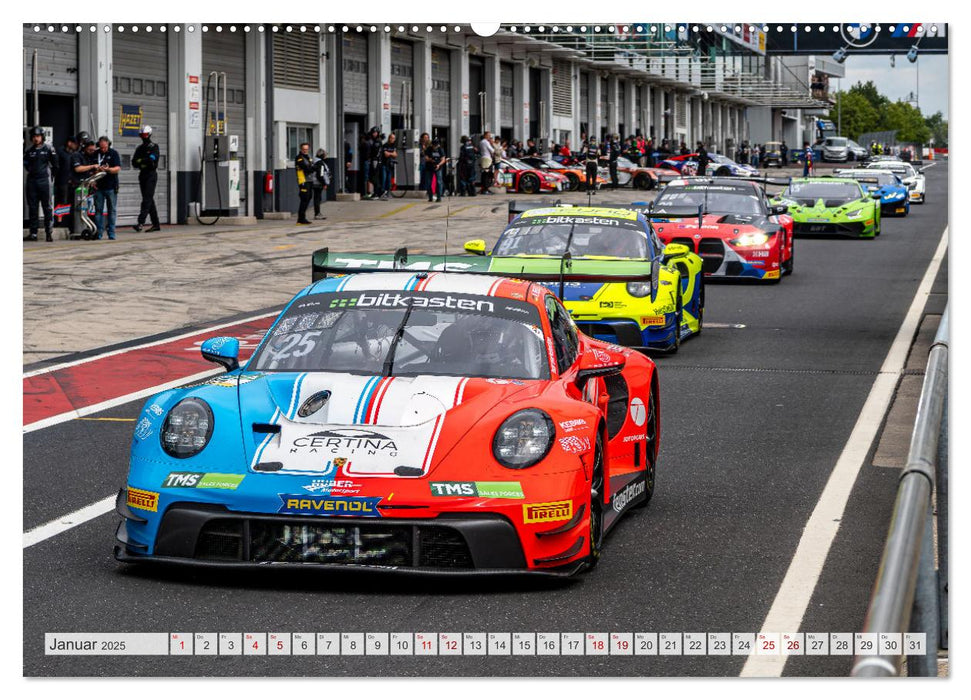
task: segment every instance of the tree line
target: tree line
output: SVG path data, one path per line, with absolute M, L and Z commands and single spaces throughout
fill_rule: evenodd
M 928 144 L 932 138 L 935 147 L 947 147 L 948 137 L 948 122 L 940 111 L 925 118 L 918 107 L 900 100 L 893 102 L 879 91 L 872 81 L 857 83 L 847 91 L 832 96 L 839 99 L 839 110 L 835 103 L 830 112 L 830 119 L 835 123 L 841 121 L 843 135 L 856 140 L 865 132 L 897 130 L 896 140 L 900 143 Z

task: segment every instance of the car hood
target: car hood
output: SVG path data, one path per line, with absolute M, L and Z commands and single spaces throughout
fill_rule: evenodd
M 488 410 L 538 381 L 431 376 L 393 377 L 319 372 L 311 373 L 242 373 L 238 389 L 240 420 L 250 470 L 294 474 L 330 475 L 339 472 L 348 476 L 394 477 L 396 468 L 409 467 L 408 476 L 425 475 Z M 318 411 L 301 417 L 300 409 L 314 396 L 324 399 Z

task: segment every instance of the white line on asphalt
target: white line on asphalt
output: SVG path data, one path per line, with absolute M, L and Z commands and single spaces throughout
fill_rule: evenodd
M 23 548 L 25 549 L 31 546 L 109 512 L 113 509 L 116 496 L 113 495 L 68 514 L 32 529 L 23 534 Z
M 160 345 L 196 335 L 202 334 L 231 326 L 243 324 L 277 315 L 280 312 L 273 312 L 242 319 L 188 332 L 180 335 L 168 337 L 139 345 L 118 349 L 93 356 L 52 366 L 30 371 L 23 374 L 23 378 L 27 378 L 90 362 L 112 356 L 126 353 L 135 350 Z
M 23 432 L 27 433 L 55 425 L 111 408 L 195 381 L 201 380 L 224 372 L 224 369 L 217 368 L 178 379 L 164 384 L 151 387 L 116 398 L 56 415 L 23 426 Z
M 800 629 L 808 606 L 840 524 L 850 494 L 889 406 L 909 350 L 918 328 L 927 299 L 947 249 L 948 227 L 945 227 L 939 245 L 927 268 L 910 307 L 875 380 L 858 419 L 807 523 L 795 553 L 771 607 L 761 627 L 761 632 L 774 633 L 789 632 Z M 775 677 L 782 675 L 788 656 L 757 656 L 754 650 L 739 674 L 744 677 Z

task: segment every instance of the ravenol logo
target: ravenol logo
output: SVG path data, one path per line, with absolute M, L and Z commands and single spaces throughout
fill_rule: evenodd
M 553 522 L 567 520 L 573 517 L 573 505 L 571 500 L 565 501 L 528 504 L 523 504 L 523 515 L 524 523 Z
M 281 499 L 281 506 L 277 512 L 283 514 L 367 517 L 382 517 L 377 507 L 381 497 L 322 497 L 316 498 L 298 494 L 296 495 L 278 494 Z

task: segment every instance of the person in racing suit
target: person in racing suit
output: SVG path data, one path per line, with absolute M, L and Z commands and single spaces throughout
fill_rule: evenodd
M 46 135 L 42 127 L 36 126 L 30 130 L 31 146 L 24 152 L 23 165 L 27 173 L 26 188 L 26 195 L 29 217 L 29 235 L 26 240 L 37 241 L 39 221 L 37 208 L 39 204 L 43 210 L 46 241 L 53 242 L 52 233 L 51 176 L 58 171 L 58 156 L 52 147 L 45 142 Z
M 609 141 L 604 145 L 606 157 L 607 157 L 612 189 L 616 190 L 619 186 L 618 161 L 622 148 L 617 134 L 612 134 Z
M 159 164 L 160 154 L 159 146 L 151 140 L 152 126 L 146 125 L 141 128 L 140 135 L 142 142 L 136 149 L 131 160 L 132 166 L 138 169 L 138 178 L 141 197 L 141 203 L 137 223 L 132 227 L 136 232 L 140 232 L 146 220 L 150 218 L 152 224 L 148 232 L 161 231 L 158 213 L 154 198 L 158 178 L 157 169 Z
M 595 193 L 600 154 L 595 137 L 591 136 L 588 142 L 581 152 L 581 155 L 585 162 L 587 191 Z

